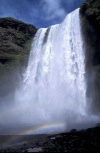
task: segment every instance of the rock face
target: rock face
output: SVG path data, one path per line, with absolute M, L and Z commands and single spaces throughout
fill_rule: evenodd
M 27 24 L 12 18 L 8 18 L 10 17 L 6 18 L 1 18 L 0 21 L 0 58 L 4 57 L 9 56 L 13 58 L 13 55 L 21 55 L 26 54 L 26 56 L 29 52 L 32 38 L 33 38 L 37 30 L 33 25 L 29 25 Z
M 87 77 L 86 75 L 88 85 L 87 90 L 87 98 L 88 102 L 92 103 L 92 108 L 93 112 L 98 113 L 100 112 L 100 0 L 86 0 L 82 5 L 80 9 L 81 21 L 83 34 L 85 42 L 84 46 L 86 51 L 86 63 Z
M 100 0 L 85 0 L 87 1 L 83 3 L 80 10 L 81 16 L 85 18 L 86 19 L 87 19 L 88 28 L 90 28 L 91 35 L 93 38 L 95 45 L 94 43 L 95 48 L 95 51 L 93 59 L 93 65 L 99 65 L 100 63 L 100 47 L 99 47 L 100 45 L 96 45 L 100 43 Z M 85 25 L 85 22 L 83 23 L 84 25 L 83 30 L 86 26 Z M 93 42 L 91 42 L 92 43 L 93 45 Z M 94 33 L 94 37 L 93 35 Z M 89 33 L 89 30 L 88 31 Z M 90 37 L 90 34 L 89 35 Z
M 86 0 L 82 5 L 80 11 L 81 14 L 86 16 L 86 17 L 88 20 L 92 25 L 95 29 L 96 31 L 100 32 L 100 0 Z
M 0 97 L 1 99 L 2 95 L 4 97 L 12 91 L 13 91 L 15 86 L 17 86 L 18 80 L 20 75 L 18 74 L 23 71 L 22 70 L 22 69 L 24 70 L 25 65 L 27 65 L 28 58 L 31 46 L 32 39 L 34 38 L 36 31 L 37 33 L 37 29 L 35 26 L 28 24 L 25 23 L 21 21 L 19 21 L 13 18 L 8 17 L 6 18 L 0 18 Z M 2 100 L 0 99 L 0 103 Z

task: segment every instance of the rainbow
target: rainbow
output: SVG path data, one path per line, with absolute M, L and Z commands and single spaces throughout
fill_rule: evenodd
M 66 128 L 66 124 L 64 123 L 51 123 L 53 124 L 42 125 L 32 128 L 27 129 L 23 131 L 22 132 L 17 134 L 18 135 L 27 135 L 38 134 L 49 133 L 49 130 L 51 134 L 53 130 L 54 132 L 54 133 L 60 130 L 65 130 Z
M 4 146 L 8 146 L 12 144 L 13 142 L 17 141 L 21 138 L 26 135 L 29 136 L 27 135 L 31 135 L 35 136 L 33 135 L 46 134 L 53 134 L 61 132 L 64 132 L 66 129 L 66 125 L 63 121 L 63 123 L 53 123 L 45 125 L 42 125 L 31 128 L 26 129 L 18 133 L 16 134 L 18 135 L 15 135 L 3 144 Z

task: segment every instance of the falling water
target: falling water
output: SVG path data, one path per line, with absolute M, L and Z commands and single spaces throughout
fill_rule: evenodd
M 32 48 L 30 54 L 28 66 L 26 71 L 24 75 L 23 83 L 21 83 L 20 89 L 16 91 L 14 107 L 11 111 L 10 109 L 8 116 L 4 114 L 6 117 L 6 123 L 10 125 L 14 125 L 18 127 L 20 125 L 25 127 L 27 125 L 29 129 L 26 128 L 21 134 L 31 133 L 46 132 L 49 130 L 60 131 L 62 130 L 75 128 L 79 127 L 83 128 L 83 124 L 88 121 L 91 117 L 87 117 L 86 108 L 87 103 L 86 102 L 86 92 L 85 69 L 85 55 L 83 47 L 83 42 L 81 32 L 79 12 L 79 8 L 68 15 L 62 23 L 57 25 L 54 25 L 48 28 L 43 28 L 39 29 L 33 41 Z
M 23 88 L 24 90 L 24 104 L 29 112 L 29 118 L 28 122 L 39 124 L 40 123 L 46 124 L 53 123 L 60 123 L 64 124 L 64 123 L 68 124 L 70 122 L 74 122 L 74 118 L 78 118 L 75 120 L 79 120 L 85 115 L 86 95 L 85 71 L 85 60 L 83 47 L 83 43 L 81 34 L 79 14 L 79 8 L 66 17 L 63 23 L 49 27 L 50 28 L 43 28 L 39 29 L 34 39 L 30 55 L 28 66 L 24 78 Z

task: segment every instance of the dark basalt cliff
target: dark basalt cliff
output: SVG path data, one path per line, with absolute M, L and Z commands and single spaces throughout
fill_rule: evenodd
M 34 26 L 17 20 L 13 18 L 8 17 L 6 18 L 0 18 L 0 97 L 4 97 L 14 90 L 17 85 L 19 81 L 19 77 L 21 77 L 21 75 L 24 69 L 27 64 L 31 46 L 32 39 L 34 38 L 36 31 L 37 33 L 37 28 Z M 3 99 L 0 99 L 0 103 L 2 100 Z
M 100 64 L 100 47 L 99 47 L 100 45 L 97 46 L 98 42 L 100 42 L 100 0 L 85 0 L 87 1 L 83 3 L 80 10 L 81 15 L 87 19 L 88 23 L 90 26 L 90 31 L 92 27 L 92 30 L 91 35 L 93 31 L 95 36 L 92 36 L 94 40 L 96 45 L 95 44 L 96 50 L 94 57 L 93 64 L 96 65 Z M 85 26 L 86 28 L 85 23 L 84 21 L 84 25 L 83 30 L 84 28 Z
M 87 18 L 90 23 L 95 29 L 98 33 L 99 32 L 100 35 L 100 0 L 86 0 L 82 5 L 80 11 L 81 14 Z
M 100 0 L 86 0 L 82 5 L 80 9 L 81 21 L 82 29 L 85 43 L 84 45 L 85 49 L 86 59 L 87 80 L 88 85 L 87 92 L 87 97 L 91 105 L 92 102 L 93 106 L 93 111 L 97 113 L 97 111 L 99 114 L 100 110 Z M 96 110 L 98 109 L 98 111 Z

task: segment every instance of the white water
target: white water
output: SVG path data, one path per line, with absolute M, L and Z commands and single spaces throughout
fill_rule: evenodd
M 49 27 L 50 28 L 43 28 L 39 29 L 33 41 L 32 47 L 30 55 L 27 69 L 24 75 L 23 83 L 21 83 L 21 88 L 17 92 L 15 98 L 15 107 L 10 111 L 8 116 L 6 116 L 6 123 L 13 125 L 27 125 L 31 127 L 36 127 L 35 129 L 33 128 L 27 130 L 22 133 L 27 133 L 33 132 L 42 133 L 45 129 L 45 132 L 52 130 L 56 131 L 75 128 L 83 128 L 85 123 L 89 122 L 90 118 L 87 115 L 86 109 L 87 105 L 86 100 L 86 91 L 85 68 L 85 55 L 83 47 L 83 42 L 81 32 L 79 13 L 79 9 L 78 9 L 67 15 L 63 23 Z
M 45 28 L 39 29 L 33 42 L 33 43 L 30 55 L 28 67 L 24 77 L 24 82 L 23 86 L 24 90 L 24 95 L 25 100 L 24 104 L 31 113 L 31 115 L 28 121 L 32 124 L 32 121 L 38 123 L 63 123 L 74 122 L 73 119 L 77 117 L 77 121 L 78 120 L 85 116 L 86 97 L 86 93 L 85 70 L 85 60 L 83 47 L 83 43 L 81 34 L 79 14 L 79 8 L 67 16 L 62 24 L 52 26 L 49 28 Z

